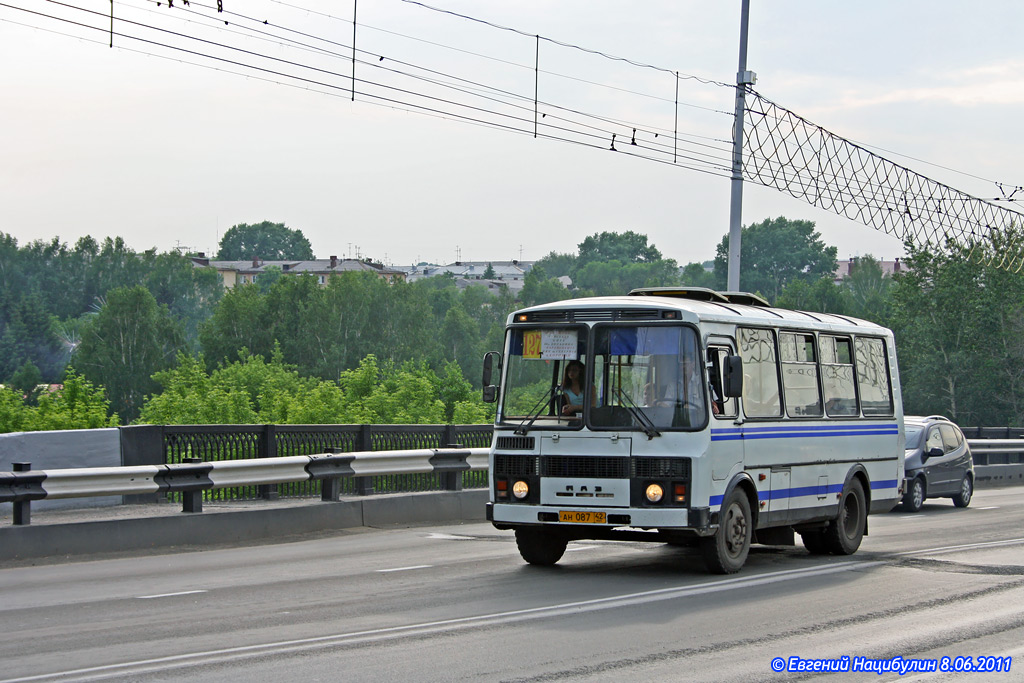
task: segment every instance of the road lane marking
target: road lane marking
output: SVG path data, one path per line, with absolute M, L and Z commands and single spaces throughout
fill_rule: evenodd
M 431 568 L 434 565 L 418 565 L 414 566 L 410 566 L 375 570 L 379 573 L 387 573 L 394 572 L 407 571 L 419 569 Z
M 435 532 L 428 534 L 427 538 L 437 540 L 475 540 L 475 538 L 471 536 L 447 534 Z
M 190 591 L 184 591 L 171 593 L 148 595 L 140 596 L 136 596 L 137 599 L 151 599 L 180 596 L 184 595 L 199 594 L 209 592 L 206 590 L 192 590 Z
M 219 649 L 70 670 L 10 679 L 0 679 L 0 683 L 26 683 L 36 681 L 88 681 L 166 671 L 187 667 L 228 662 L 262 656 L 301 652 L 333 646 L 355 645 L 413 636 L 433 635 L 470 628 L 518 623 L 546 618 L 578 615 L 583 612 L 597 611 L 779 583 L 791 580 L 883 566 L 885 561 L 847 561 L 824 566 L 778 571 L 765 574 L 724 579 L 708 578 L 706 582 L 551 605 L 472 616 L 314 637 Z
M 951 546 L 946 546 L 919 550 L 894 553 L 888 553 L 888 555 L 895 556 L 943 554 L 968 550 L 983 549 L 1024 544 L 1024 538 L 966 544 Z

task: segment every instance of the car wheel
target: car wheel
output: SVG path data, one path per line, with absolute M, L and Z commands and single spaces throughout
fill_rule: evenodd
M 524 528 L 518 528 L 515 532 L 517 546 L 523 560 L 530 564 L 540 566 L 548 566 L 553 565 L 559 561 L 565 552 L 568 540 L 563 536 L 548 529 Z
M 701 547 L 707 569 L 713 573 L 728 574 L 737 572 L 744 564 L 749 551 L 752 538 L 752 518 L 749 501 L 743 490 L 737 487 L 731 493 L 728 499 L 723 505 L 719 514 L 719 528 L 713 536 L 701 539 Z
M 911 481 L 907 492 L 904 495 L 901 506 L 904 511 L 913 512 L 915 513 L 920 511 L 923 505 L 925 498 L 925 490 L 923 481 L 919 476 Z
M 953 497 L 953 502 L 956 507 L 963 508 L 969 506 L 973 493 L 973 483 L 969 475 L 965 475 L 962 480 L 959 493 Z
M 867 508 L 863 488 L 859 480 L 853 479 L 841 496 L 838 516 L 829 524 L 824 533 L 824 539 L 830 553 L 837 555 L 849 555 L 855 552 L 861 543 L 866 525 Z

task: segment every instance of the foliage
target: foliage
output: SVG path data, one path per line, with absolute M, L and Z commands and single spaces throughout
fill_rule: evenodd
M 62 387 L 53 393 L 44 393 L 38 397 L 38 405 L 28 405 L 17 390 L 0 387 L 0 432 L 84 429 L 92 429 L 116 426 L 120 423 L 116 414 L 108 417 L 109 403 L 106 399 L 102 388 L 96 387 L 69 367 L 64 376 Z
M 533 270 L 540 266 L 551 277 L 569 276 L 573 270 L 577 259 L 576 254 L 562 253 L 558 253 L 551 251 L 545 256 L 534 263 Z
M 106 388 L 114 411 L 126 419 L 135 419 L 142 407 L 144 397 L 156 390 L 157 386 L 152 378 L 153 374 L 172 365 L 177 352 L 184 347 L 184 337 L 179 323 L 172 318 L 166 306 L 159 305 L 148 290 L 141 285 L 110 290 L 102 309 L 82 328 L 82 340 L 75 354 L 76 364 L 87 379 Z
M 524 286 L 520 293 L 521 300 L 524 305 L 529 306 L 552 302 L 571 298 L 571 294 L 559 280 L 553 277 L 549 277 L 543 266 L 536 263 L 524 277 Z
M 906 413 L 943 414 L 962 424 L 1019 425 L 1024 417 L 1024 345 L 1021 334 L 1024 329 L 1024 275 L 981 264 L 952 244 L 945 250 L 907 244 L 909 270 L 896 276 L 892 292 L 893 325 L 900 354 L 904 402 Z M 1022 235 L 1016 226 L 993 233 L 990 249 L 979 259 L 1006 254 Z
M 692 287 L 703 287 L 716 290 L 724 290 L 726 284 L 724 281 L 719 283 L 713 270 L 709 272 L 702 263 L 688 263 L 682 270 L 680 276 L 680 284 Z
M 605 232 L 589 236 L 579 244 L 574 273 L 592 262 L 651 263 L 662 260 L 662 254 L 655 246 L 647 244 L 648 237 L 631 231 L 621 233 Z
M 164 390 L 148 398 L 139 418 L 140 422 L 158 424 L 226 424 L 249 423 L 286 424 L 350 424 L 354 423 L 433 424 L 448 422 L 456 416 L 476 422 L 485 422 L 488 413 L 455 363 L 448 363 L 441 377 L 422 363 L 382 363 L 372 355 L 367 356 L 354 369 L 341 372 L 338 381 L 319 381 L 301 376 L 294 367 L 282 363 L 279 350 L 268 363 L 262 356 L 243 353 L 241 359 L 221 366 L 208 374 L 203 357 L 179 354 L 176 367 L 157 373 L 156 378 Z
M 836 247 L 826 247 L 815 230 L 813 221 L 789 220 L 782 216 L 745 227 L 741 231 L 741 263 L 740 290 L 759 293 L 773 303 L 777 301 L 786 285 L 795 280 L 802 280 L 809 283 L 824 277 L 831 277 L 837 268 Z M 728 267 L 729 236 L 725 235 L 716 250 L 715 273 L 720 283 L 726 283 Z
M 242 260 L 256 258 L 267 260 L 310 260 L 314 257 L 311 245 L 300 230 L 287 228 L 284 223 L 275 223 L 264 221 L 257 224 L 238 224 L 227 230 L 221 240 L 217 260 Z

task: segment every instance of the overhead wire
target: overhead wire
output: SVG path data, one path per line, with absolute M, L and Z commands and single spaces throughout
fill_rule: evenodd
M 516 123 L 526 126 L 526 118 L 512 116 L 507 113 L 484 109 L 462 102 L 458 102 L 363 79 L 357 79 L 360 83 L 388 89 L 401 94 L 477 112 L 471 115 L 396 99 L 369 92 L 359 92 L 361 96 L 374 98 L 389 106 L 400 106 L 448 118 L 454 118 L 483 125 L 516 130 L 523 133 L 523 128 L 516 128 Z M 252 69 L 268 75 L 298 80 L 309 86 L 317 86 L 344 92 L 349 91 L 347 87 L 322 80 L 300 76 L 292 73 L 194 50 L 118 31 L 113 34 L 148 44 L 222 62 L 246 69 Z M 142 28 L 147 28 L 173 35 L 198 41 L 209 46 L 224 48 L 239 52 L 246 56 L 264 58 L 289 66 L 311 69 L 321 76 L 348 77 L 343 73 L 270 56 L 250 50 L 243 49 L 122 18 L 118 18 L 119 22 Z M 615 134 L 611 131 L 603 130 L 593 133 L 548 123 L 545 128 L 556 133 L 546 133 L 543 137 L 554 140 L 569 141 L 568 135 L 576 135 L 591 139 L 582 141 L 592 147 L 604 147 L 604 141 Z M 99 31 L 106 32 L 107 28 L 72 21 L 65 18 L 24 9 L 5 3 L 0 5 Z M 47 0 L 52 3 L 101 16 L 101 13 L 54 0 Z M 505 124 L 481 118 L 486 115 L 493 115 L 510 119 Z M 714 173 L 724 173 L 724 168 L 711 166 L 710 171 Z M 644 158 L 648 157 L 633 150 L 627 150 L 630 155 Z M 681 166 L 695 170 L 710 170 L 689 164 Z M 695 163 L 704 163 L 700 158 L 683 156 Z M 638 148 L 657 151 L 654 147 L 637 144 Z M 364 62 L 364 66 L 380 67 L 372 62 Z
M 214 17 L 192 8 L 216 9 L 196 1 L 159 11 L 124 3 L 119 8 L 162 16 L 174 10 L 174 19 L 225 35 L 267 43 L 330 60 L 352 60 L 351 70 L 328 68 L 302 60 L 278 56 L 111 14 L 110 29 L 0 1 L 1 7 L 142 43 L 148 49 L 118 48 L 173 59 L 155 49 L 189 56 L 176 61 L 339 97 L 349 95 L 367 103 L 597 149 L 607 149 L 640 159 L 723 177 L 731 176 L 730 141 L 659 126 L 628 121 L 532 96 L 363 49 L 239 13 L 218 10 Z M 1000 259 L 991 255 L 991 236 L 1007 225 L 1021 225 L 1024 215 L 990 202 L 1016 203 L 1024 200 L 1024 188 L 996 183 L 1002 195 L 987 202 L 927 178 L 805 120 L 748 88 L 754 101 L 746 107 L 752 122 L 744 133 L 743 177 L 907 240 L 949 241 L 950 237 L 980 250 L 1002 267 L 1024 269 L 1024 257 L 1010 254 Z M 735 87 L 543 37 L 410 0 L 402 2 L 643 68 L 652 69 L 706 84 Z M 634 96 L 681 105 L 678 96 L 673 100 L 500 59 L 510 66 L 580 82 Z M 424 42 L 484 59 L 497 58 L 375 27 L 402 39 Z M 44 0 L 56 7 L 86 13 L 106 23 L 107 14 L 59 0 Z M 270 0 L 282 6 L 304 9 L 281 0 Z M 733 115 L 713 108 L 697 107 L 716 114 Z M 161 41 L 146 35 L 154 31 Z

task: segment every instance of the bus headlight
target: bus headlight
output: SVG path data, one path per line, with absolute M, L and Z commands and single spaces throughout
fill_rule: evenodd
M 513 485 L 512 490 L 514 497 L 520 500 L 525 499 L 529 493 L 529 487 L 526 481 L 522 480 L 517 480 Z
M 664 495 L 664 491 L 661 485 L 655 483 L 648 485 L 645 491 L 645 497 L 649 502 L 654 503 L 661 501 Z

